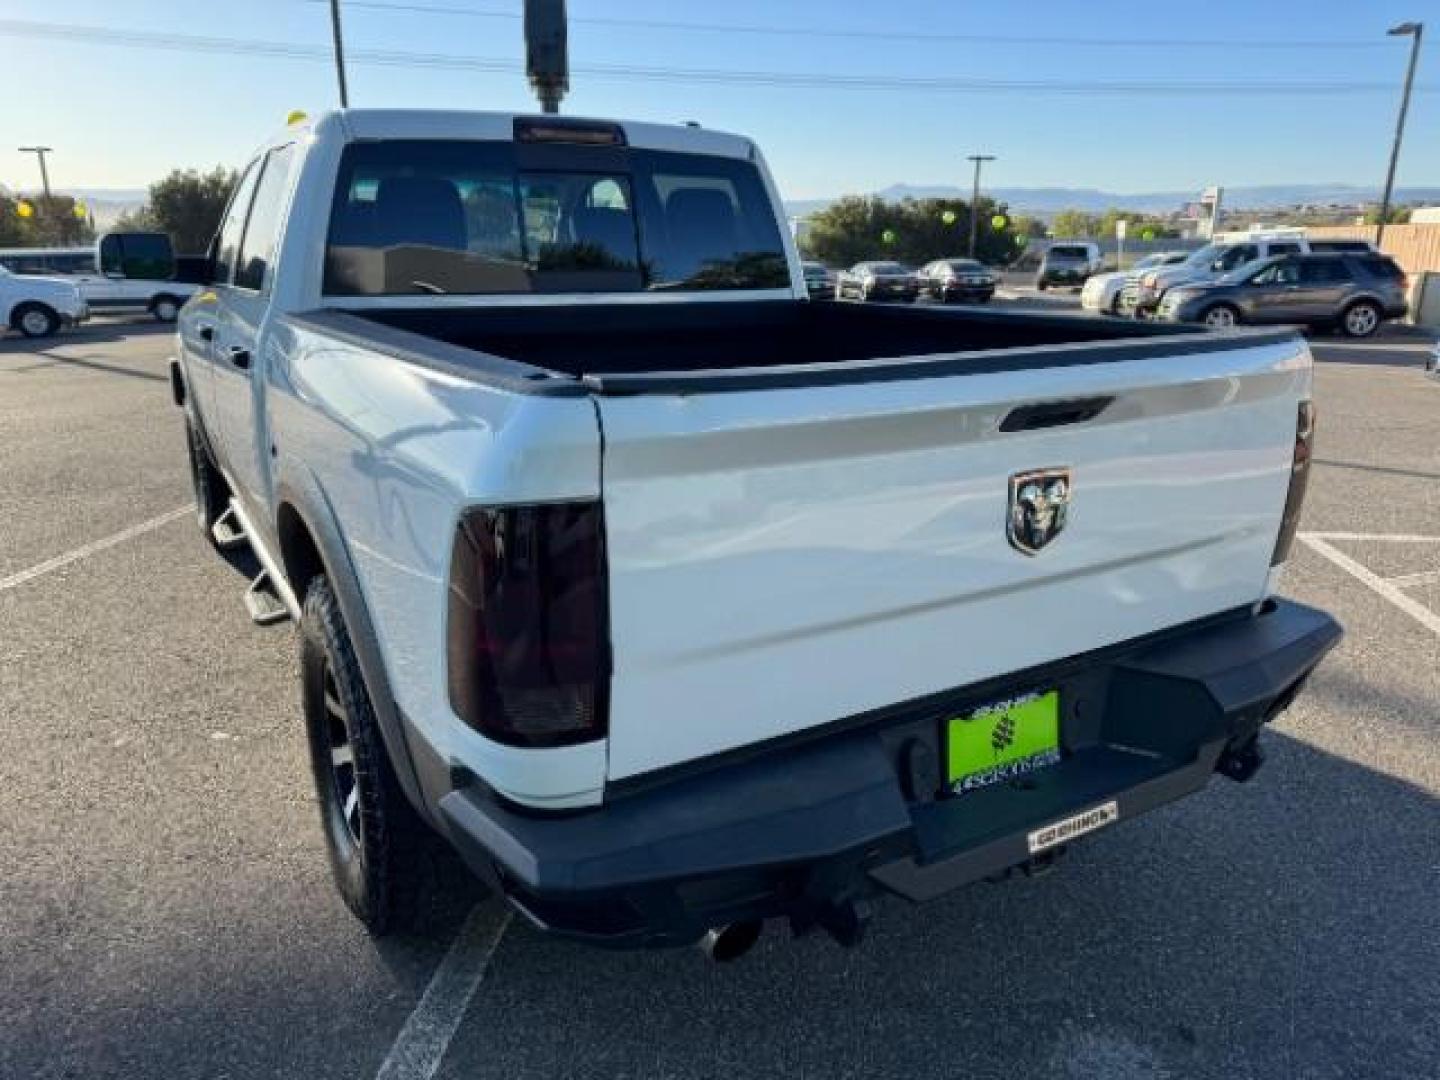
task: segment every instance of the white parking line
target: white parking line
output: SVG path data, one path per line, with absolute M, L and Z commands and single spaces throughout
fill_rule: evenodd
M 1434 535 L 1404 534 L 1382 534 L 1336 531 L 1309 531 L 1302 535 L 1325 540 L 1370 540 L 1394 543 L 1433 543 L 1440 544 L 1440 536 Z
M 1434 582 L 1440 582 L 1440 570 L 1431 570 L 1391 577 L 1386 579 L 1391 584 L 1401 588 L 1408 588 L 1417 585 L 1428 584 Z
M 510 923 L 510 912 L 505 912 L 496 923 L 489 922 L 494 908 L 481 904 L 471 912 L 376 1074 L 376 1080 L 431 1080 L 440 1064 L 475 992 L 483 980 L 492 957 Z
M 191 506 L 184 506 L 147 520 L 114 534 L 57 556 L 24 570 L 0 579 L 0 592 L 15 588 L 39 577 L 64 567 L 74 562 L 153 530 L 194 511 Z
M 1440 616 L 1406 594 L 1389 581 L 1374 573 L 1362 564 L 1340 551 L 1316 534 L 1302 532 L 1298 538 L 1313 550 L 1350 574 L 1373 591 L 1410 616 L 1440 637 Z M 1383 539 L 1386 537 L 1366 537 L 1372 539 Z

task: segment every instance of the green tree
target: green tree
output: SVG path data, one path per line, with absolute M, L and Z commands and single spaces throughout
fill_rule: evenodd
M 887 229 L 893 229 L 896 219 L 891 206 L 878 196 L 846 196 L 810 217 L 806 245 L 817 260 L 836 266 L 847 267 L 862 260 L 882 257 L 883 237 Z
M 19 199 L 7 193 L 0 192 L 0 246 L 7 247 L 23 246 L 26 244 L 28 223 L 21 218 L 18 212 Z
M 43 195 L 27 194 L 0 194 L 0 246 L 79 246 L 95 238 L 84 203 L 69 195 L 53 195 L 47 200 Z M 22 216 L 20 210 L 22 203 L 29 208 L 29 216 Z
M 1101 217 L 1075 209 L 1066 209 L 1060 211 L 1052 218 L 1049 231 L 1054 237 L 1067 239 L 1095 237 L 1101 235 Z
M 218 228 L 221 217 L 238 178 L 235 170 L 218 166 L 205 174 L 194 169 L 174 170 L 149 188 L 147 203 L 140 210 L 124 216 L 125 227 L 159 230 L 169 234 L 177 252 L 187 254 L 204 252 Z
M 112 227 L 113 232 L 143 232 L 162 231 L 150 207 L 146 204 L 124 212 L 117 217 Z
M 1045 238 L 1047 230 L 1043 221 L 1033 216 L 1027 215 L 1017 215 L 1014 219 L 1011 226 L 1016 238 L 1024 240 L 1036 240 Z
M 1154 215 L 1110 208 L 1100 218 L 1098 237 L 1111 237 L 1115 235 L 1116 223 L 1123 218 L 1127 223 L 1127 235 L 1129 239 L 1140 239 L 1145 232 L 1152 232 L 1154 239 L 1173 238 L 1179 235 L 1178 230 L 1167 223 L 1164 219 Z
M 906 199 L 892 203 L 875 196 L 847 196 L 811 217 L 805 244 L 808 253 L 828 264 L 845 267 L 860 261 L 887 258 L 916 266 L 943 257 L 964 256 L 968 250 L 971 215 L 969 202 L 959 199 Z M 1017 248 L 1007 206 L 983 196 L 978 205 L 977 257 L 989 263 L 1008 263 Z
M 1386 224 L 1402 224 L 1410 222 L 1411 208 L 1407 206 L 1391 206 L 1386 216 Z M 1378 206 L 1367 208 L 1364 214 L 1364 223 L 1368 225 L 1378 225 L 1380 221 L 1380 210 Z

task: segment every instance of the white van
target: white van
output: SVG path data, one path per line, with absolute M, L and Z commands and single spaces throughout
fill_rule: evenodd
M 106 233 L 91 247 L 23 248 L 0 249 L 0 265 L 17 275 L 40 275 L 65 278 L 78 288 L 92 311 L 103 313 L 148 313 L 163 322 L 173 322 L 180 308 L 198 287 L 175 279 L 176 260 L 169 238 L 164 233 Z

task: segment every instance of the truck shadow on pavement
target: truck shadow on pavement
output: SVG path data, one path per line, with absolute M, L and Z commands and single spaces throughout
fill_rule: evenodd
M 59 335 L 43 338 L 27 338 L 17 333 L 10 333 L 0 330 L 0 355 L 35 352 L 57 347 L 82 344 L 87 345 L 127 341 L 139 337 L 172 335 L 177 331 L 174 323 L 159 323 L 152 319 L 134 322 L 107 319 L 63 331 Z
M 42 350 L 31 354 L 41 359 L 37 362 L 18 366 L 0 366 L 0 374 L 23 374 L 30 371 L 55 369 L 70 366 L 132 378 L 165 383 L 170 381 L 166 374 L 135 368 L 130 368 L 81 357 L 60 355 L 52 351 Z
M 712 967 L 697 954 L 603 954 L 547 938 L 514 924 L 438 1075 L 458 1078 L 504 1062 L 497 1074 L 524 1076 L 1176 1077 L 1426 1075 L 1440 1053 L 1440 1036 L 1425 1017 L 1440 991 L 1440 875 L 1433 857 L 1440 805 L 1429 792 L 1272 732 L 1269 764 L 1249 786 L 1217 779 L 1203 795 L 1081 843 L 1050 876 L 970 888 L 927 908 L 885 903 L 864 945 L 852 952 L 812 937 L 792 944 L 775 924 L 752 954 L 730 967 Z
M 861 948 L 848 951 L 816 936 L 794 941 L 775 923 L 753 952 L 732 966 L 713 966 L 694 950 L 609 954 L 540 935 L 513 919 L 443 1058 L 437 1077 L 843 1078 L 1171 1078 L 1432 1076 L 1440 1045 L 1432 1014 L 1440 993 L 1440 871 L 1434 856 L 1440 801 L 1424 789 L 1271 731 L 1268 766 L 1247 786 L 1218 779 L 1193 799 L 1088 838 L 1045 877 L 971 887 L 926 907 L 886 901 Z M 18 1010 L 0 1047 L 0 1074 L 20 1076 L 373 1076 L 480 891 L 459 863 L 437 864 L 436 890 L 415 932 L 369 946 L 324 879 L 317 824 L 297 869 L 273 852 L 250 865 L 256 889 L 218 894 L 238 902 L 206 936 L 183 935 L 149 946 L 181 968 L 164 982 L 142 977 L 111 989 L 103 1007 L 55 1015 L 44 994 L 17 994 L 0 1012 Z M 1330 717 L 1354 715 L 1352 694 L 1364 693 L 1368 709 L 1439 728 L 1434 705 L 1378 687 L 1319 678 L 1306 697 Z M 283 935 L 284 951 L 246 948 L 246 934 Z M 216 886 L 203 876 L 190 887 L 201 898 Z M 68 961 L 57 951 L 52 976 L 63 980 Z

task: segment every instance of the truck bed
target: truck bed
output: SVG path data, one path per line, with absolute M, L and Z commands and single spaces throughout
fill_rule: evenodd
M 892 359 L 987 353 L 966 362 L 977 373 L 1133 358 L 1127 352 L 1067 350 L 1044 359 L 1031 355 L 1006 359 L 1003 350 L 1037 350 L 1046 346 L 1133 342 L 1148 355 L 1217 348 L 1217 339 L 1191 327 L 1084 317 L 923 307 L 906 307 L 798 301 L 672 304 L 591 304 L 500 307 L 427 306 L 356 310 L 350 313 L 375 324 L 543 370 L 593 381 L 597 389 L 650 389 L 636 381 L 658 375 L 711 374 L 758 369 L 850 365 L 865 379 L 875 378 L 874 362 Z

